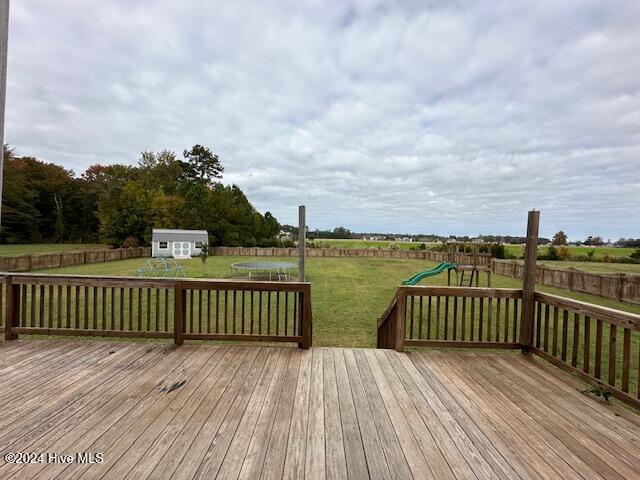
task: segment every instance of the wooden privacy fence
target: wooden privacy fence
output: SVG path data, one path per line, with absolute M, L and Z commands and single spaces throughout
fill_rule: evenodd
M 378 322 L 377 348 L 393 348 L 400 351 L 406 346 L 412 347 L 427 346 L 450 347 L 503 348 L 519 348 L 519 311 L 521 310 L 522 290 L 511 289 L 448 287 L 400 286 L 393 300 Z
M 383 258 L 419 259 L 437 262 L 443 262 L 448 261 L 448 252 L 443 252 L 426 250 L 356 249 L 322 248 L 306 248 L 306 257 L 360 257 Z M 211 254 L 217 256 L 247 256 L 270 257 L 298 257 L 298 250 L 294 248 L 224 247 L 214 247 Z M 474 255 L 460 252 L 455 254 L 458 263 L 469 264 L 473 262 Z M 478 265 L 490 266 L 491 256 L 487 253 L 480 253 L 476 256 Z
M 40 269 L 62 267 L 76 265 L 98 263 L 151 256 L 151 247 L 134 247 L 130 248 L 92 250 L 54 253 L 34 255 L 25 255 L 10 257 L 0 257 L 0 271 L 5 272 L 23 272 Z
M 571 268 L 567 269 L 553 268 L 543 265 L 536 265 L 536 283 L 540 284 L 599 296 L 633 304 L 640 305 L 640 275 L 621 273 L 613 273 L 609 274 L 590 272 Z M 491 265 L 493 273 L 509 276 L 513 278 L 522 278 L 524 271 L 524 265 L 520 262 L 515 260 L 511 261 L 493 259 Z
M 617 397 L 640 408 L 640 316 L 630 313 L 599 306 L 545 293 L 535 292 L 536 312 L 533 344 L 530 349 L 533 353 L 570 372 L 577 374 L 591 384 L 603 387 Z
M 309 283 L 218 280 L 186 280 L 92 276 L 5 274 L 0 300 L 0 306 L 6 339 L 13 339 L 22 334 L 165 338 L 173 338 L 177 345 L 191 339 L 293 342 L 306 349 L 312 345 L 311 291 Z

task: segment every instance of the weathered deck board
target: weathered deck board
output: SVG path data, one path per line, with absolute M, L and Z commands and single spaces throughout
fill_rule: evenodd
M 517 354 L 426 351 L 408 353 L 380 350 L 314 348 L 307 351 L 283 347 L 187 345 L 178 348 L 165 344 L 83 341 L 17 340 L 0 345 L 0 442 L 2 452 L 104 453 L 103 464 L 13 464 L 0 462 L 0 478 L 133 478 L 137 479 L 194 478 L 516 478 L 640 478 L 640 417 L 614 406 L 600 404 L 578 392 L 580 385 L 554 369 Z

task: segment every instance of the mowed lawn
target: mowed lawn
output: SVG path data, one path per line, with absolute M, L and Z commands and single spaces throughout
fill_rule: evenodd
M 100 250 L 109 248 L 109 246 L 102 244 L 0 244 L 0 256 L 13 256 L 33 254 L 32 255 L 65 252 L 72 252 L 86 250 Z
M 377 318 L 382 314 L 391 300 L 397 287 L 403 280 L 420 271 L 434 267 L 435 263 L 418 260 L 356 258 L 308 258 L 307 263 L 307 280 L 312 283 L 312 297 L 314 320 L 314 346 L 375 347 Z M 187 277 L 204 278 L 231 278 L 231 263 L 242 261 L 280 261 L 297 262 L 295 258 L 208 257 L 205 270 L 198 258 L 179 262 L 184 266 Z M 132 259 L 130 260 L 43 270 L 42 273 L 64 273 L 101 275 L 134 276 L 137 268 L 145 263 L 148 259 Z M 544 286 L 540 286 L 539 290 L 627 311 L 640 314 L 640 307 L 594 296 Z M 492 287 L 521 288 L 521 281 L 504 276 L 492 275 Z M 446 273 L 429 278 L 422 284 L 435 285 L 446 285 Z M 481 286 L 485 285 L 484 274 L 481 278 Z

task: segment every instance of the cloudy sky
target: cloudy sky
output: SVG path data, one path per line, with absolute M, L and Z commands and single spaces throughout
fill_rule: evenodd
M 259 211 L 272 211 L 281 222 L 295 223 L 298 204 L 307 204 L 309 225 L 324 228 L 342 225 L 356 231 L 524 234 L 527 209 L 541 209 L 541 234 L 550 235 L 562 227 L 573 239 L 596 233 L 608 237 L 640 237 L 640 2 L 575 0 L 414 2 L 362 0 L 255 2 L 89 0 L 14 0 L 11 4 L 6 139 L 20 153 L 61 164 L 79 173 L 92 163 L 135 163 L 142 150 L 172 149 L 178 152 L 198 142 L 218 152 L 226 169 L 224 182 L 239 184 Z

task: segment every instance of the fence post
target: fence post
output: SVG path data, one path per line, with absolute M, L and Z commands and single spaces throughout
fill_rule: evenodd
M 300 205 L 299 208 L 298 253 L 298 261 L 299 265 L 298 269 L 299 273 L 299 281 L 304 282 L 305 280 L 305 265 L 306 243 L 306 210 L 304 205 Z
M 619 273 L 618 276 L 618 281 L 617 296 L 619 301 L 622 302 L 624 299 L 624 286 L 626 274 L 624 273 Z
M 183 340 L 182 336 L 184 332 L 185 322 L 185 291 L 182 287 L 182 282 L 176 281 L 174 284 L 174 320 L 173 324 L 174 328 L 174 343 L 177 345 L 183 345 Z
M 13 328 L 19 326 L 20 298 L 20 286 L 12 284 L 13 276 L 8 274 L 5 278 L 6 292 L 6 312 L 5 335 L 5 341 L 18 339 L 18 334 L 13 332 Z
M 311 297 L 310 299 L 311 291 L 310 285 L 307 285 L 305 289 L 302 292 L 302 302 L 301 321 L 302 333 L 301 331 L 302 341 L 299 345 L 300 348 L 307 349 L 312 346 L 312 318 Z
M 536 272 L 537 266 L 536 264 L 537 256 L 539 221 L 540 212 L 535 210 L 528 213 L 527 234 L 524 263 L 523 280 L 522 306 L 520 332 L 520 342 L 523 353 L 528 352 L 532 344 L 533 336 L 533 330 L 535 311 L 535 292 Z
M 403 351 L 405 332 L 406 304 L 407 295 L 405 290 L 401 288 L 398 293 L 397 308 L 397 312 L 395 320 L 395 342 L 394 349 L 397 351 Z

